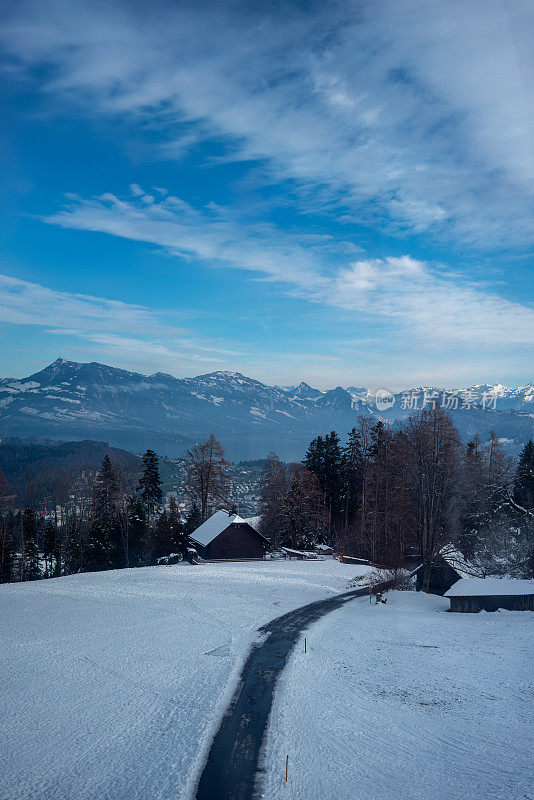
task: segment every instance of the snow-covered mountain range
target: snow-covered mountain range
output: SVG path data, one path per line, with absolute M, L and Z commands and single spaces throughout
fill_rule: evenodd
M 29 435 L 79 439 L 84 438 L 105 439 L 113 444 L 137 450 L 150 445 L 170 455 L 182 453 L 184 448 L 212 431 L 220 437 L 234 458 L 263 457 L 273 448 L 284 458 L 299 458 L 312 436 L 335 429 L 342 435 L 350 430 L 359 414 L 369 414 L 382 418 L 403 418 L 425 403 L 444 400 L 464 437 L 478 431 L 483 436 L 493 427 L 504 437 L 519 445 L 534 434 L 534 384 L 512 389 L 496 384 L 446 390 L 433 387 L 420 387 L 396 394 L 390 408 L 376 405 L 375 392 L 362 387 L 337 387 L 325 392 L 303 383 L 290 387 L 270 386 L 236 372 L 215 372 L 183 380 L 161 372 L 148 376 L 96 363 L 79 363 L 59 358 L 44 369 L 23 379 L 0 378 L 0 436 Z

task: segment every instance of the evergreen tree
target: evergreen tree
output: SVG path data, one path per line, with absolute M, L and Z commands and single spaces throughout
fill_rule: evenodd
M 195 500 L 190 509 L 187 513 L 184 525 L 184 531 L 189 537 L 202 523 L 202 519 L 200 509 Z
M 100 470 L 95 477 L 93 492 L 93 526 L 96 540 L 93 536 L 93 544 L 99 542 L 97 549 L 103 547 L 107 536 L 107 555 L 104 560 L 108 563 L 110 567 L 117 568 L 123 566 L 124 557 L 122 537 L 120 528 L 118 503 L 119 497 L 118 478 L 117 473 L 108 455 L 104 456 Z M 95 532 L 99 529 L 100 533 Z
M 348 442 L 342 453 L 343 465 L 343 531 L 342 538 L 344 546 L 350 546 L 350 532 L 354 530 L 359 506 L 362 488 L 363 457 L 359 431 L 354 426 L 348 436 Z
M 129 562 L 131 567 L 141 566 L 145 565 L 147 522 L 145 506 L 140 497 L 134 496 L 130 498 L 128 506 L 129 555 Z
M 0 583 L 5 583 L 13 581 L 14 554 L 13 537 L 13 513 L 0 513 Z
M 84 561 L 84 569 L 88 571 L 98 571 L 121 566 L 122 549 L 117 507 L 118 485 L 117 474 L 108 455 L 104 456 L 101 466 L 94 479 L 92 509 L 88 538 Z
M 34 509 L 28 508 L 20 515 L 21 525 L 21 544 L 18 567 L 18 577 L 20 581 L 38 580 L 42 577 L 37 539 L 37 521 Z
M 173 546 L 174 552 L 181 554 L 183 559 L 186 560 L 188 556 L 188 549 L 192 544 L 189 534 L 200 524 L 200 515 L 198 511 L 198 507 L 194 503 L 195 511 L 195 519 L 189 520 L 189 524 L 182 522 L 174 497 L 171 495 L 169 506 L 169 518 L 173 542 Z
M 169 516 L 165 510 L 159 516 L 155 527 L 153 553 L 154 560 L 169 555 L 173 552 L 173 548 L 174 542 L 172 532 L 172 528 Z
M 104 525 L 99 517 L 95 516 L 91 521 L 85 555 L 85 571 L 98 571 L 110 569 L 112 567 L 111 550 L 111 546 L 108 528 Z
M 530 439 L 521 451 L 513 488 L 513 499 L 518 505 L 527 510 L 534 510 L 534 442 Z
M 46 577 L 50 577 L 53 573 L 52 564 L 57 545 L 56 542 L 56 534 L 55 527 L 50 519 L 46 524 L 43 536 L 43 554 L 45 559 L 46 569 Z
M 468 442 L 463 460 L 462 483 L 462 513 L 460 523 L 461 527 L 459 541 L 461 551 L 466 557 L 471 558 L 476 550 L 481 530 L 488 520 L 487 495 L 487 477 L 486 450 L 478 434 L 475 434 L 472 440 Z
M 140 479 L 137 491 L 139 492 L 145 504 L 148 518 L 154 510 L 155 505 L 159 503 L 162 498 L 161 481 L 159 473 L 159 464 L 157 454 L 148 448 L 143 457 L 143 473 Z
M 152 524 L 152 517 L 155 510 L 156 506 L 162 499 L 161 481 L 159 473 L 159 464 L 157 454 L 152 450 L 148 448 L 143 457 L 143 473 L 140 479 L 137 489 L 144 503 L 146 512 L 146 530 L 144 540 L 144 548 L 143 563 L 147 565 L 153 563 L 154 557 L 154 546 Z
M 317 477 L 324 498 L 328 519 L 327 538 L 329 539 L 339 528 L 342 517 L 343 504 L 342 500 L 343 478 L 343 461 L 339 438 L 336 431 L 332 431 L 324 437 L 319 436 L 311 442 L 304 460 L 305 467 Z

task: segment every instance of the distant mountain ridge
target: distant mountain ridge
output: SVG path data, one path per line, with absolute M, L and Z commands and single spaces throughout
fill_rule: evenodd
M 289 387 L 270 386 L 237 372 L 218 371 L 190 378 L 177 378 L 161 372 L 148 376 L 95 362 L 81 363 L 59 358 L 42 370 L 22 379 L 0 378 L 0 436 L 48 436 L 52 438 L 93 438 L 104 439 L 117 446 L 138 450 L 150 445 L 169 455 L 179 454 L 188 446 L 213 431 L 221 438 L 234 458 L 261 458 L 271 449 L 279 450 L 283 458 L 301 457 L 303 449 L 313 436 L 335 428 L 342 436 L 353 426 L 359 414 L 369 414 L 384 419 L 403 418 L 414 411 L 414 396 L 420 408 L 424 398 L 441 397 L 443 390 L 435 387 L 420 387 L 396 394 L 393 406 L 385 410 L 377 409 L 373 392 L 363 387 L 338 387 L 325 391 L 313 388 L 305 382 Z M 485 393 L 497 399 L 497 409 L 483 411 L 475 407 L 462 408 L 461 401 L 450 411 L 464 438 L 478 430 L 483 436 L 494 426 L 501 436 L 520 443 L 534 435 L 534 385 L 512 388 L 496 384 L 448 390 L 449 395 L 460 392 L 464 398 Z

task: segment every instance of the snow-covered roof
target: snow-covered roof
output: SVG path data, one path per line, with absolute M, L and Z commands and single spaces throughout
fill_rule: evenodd
M 245 517 L 243 521 L 247 523 L 252 527 L 258 532 L 260 532 L 260 529 L 261 515 L 258 515 L 250 517 L 246 518 Z
M 316 550 L 325 551 L 325 550 L 332 551 L 332 547 L 328 545 L 324 544 L 316 544 L 315 547 Z
M 281 547 L 280 550 L 290 555 L 296 555 L 301 556 L 307 559 L 317 559 L 317 553 L 310 551 L 303 551 L 285 547 Z
M 202 546 L 207 546 L 231 524 L 246 523 L 250 525 L 261 536 L 256 526 L 257 524 L 253 524 L 253 520 L 259 520 L 259 516 L 245 519 L 236 514 L 231 514 L 223 509 L 216 512 L 196 529 L 191 536 L 193 540 Z
M 487 579 L 473 578 L 466 578 L 458 581 L 445 593 L 445 597 L 483 596 L 526 595 L 530 595 L 534 594 L 534 580 L 527 580 L 504 578 L 491 578 Z
M 482 568 L 469 562 L 464 556 L 453 544 L 450 543 L 443 546 L 439 552 L 439 554 L 448 565 L 453 568 L 462 579 L 473 578 L 484 578 L 484 572 Z

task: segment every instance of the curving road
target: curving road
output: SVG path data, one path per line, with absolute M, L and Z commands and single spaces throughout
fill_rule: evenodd
M 196 796 L 196 800 L 252 800 L 259 795 L 259 783 L 261 779 L 260 754 L 271 709 L 276 682 L 301 633 L 312 623 L 324 615 L 356 597 L 369 595 L 369 588 L 365 587 L 303 606 L 273 620 L 258 630 L 266 637 L 262 642 L 254 644 L 242 670 L 237 689 L 226 711 L 212 744 L 205 767 L 199 782 Z M 374 587 L 380 591 L 387 588 L 387 583 Z

